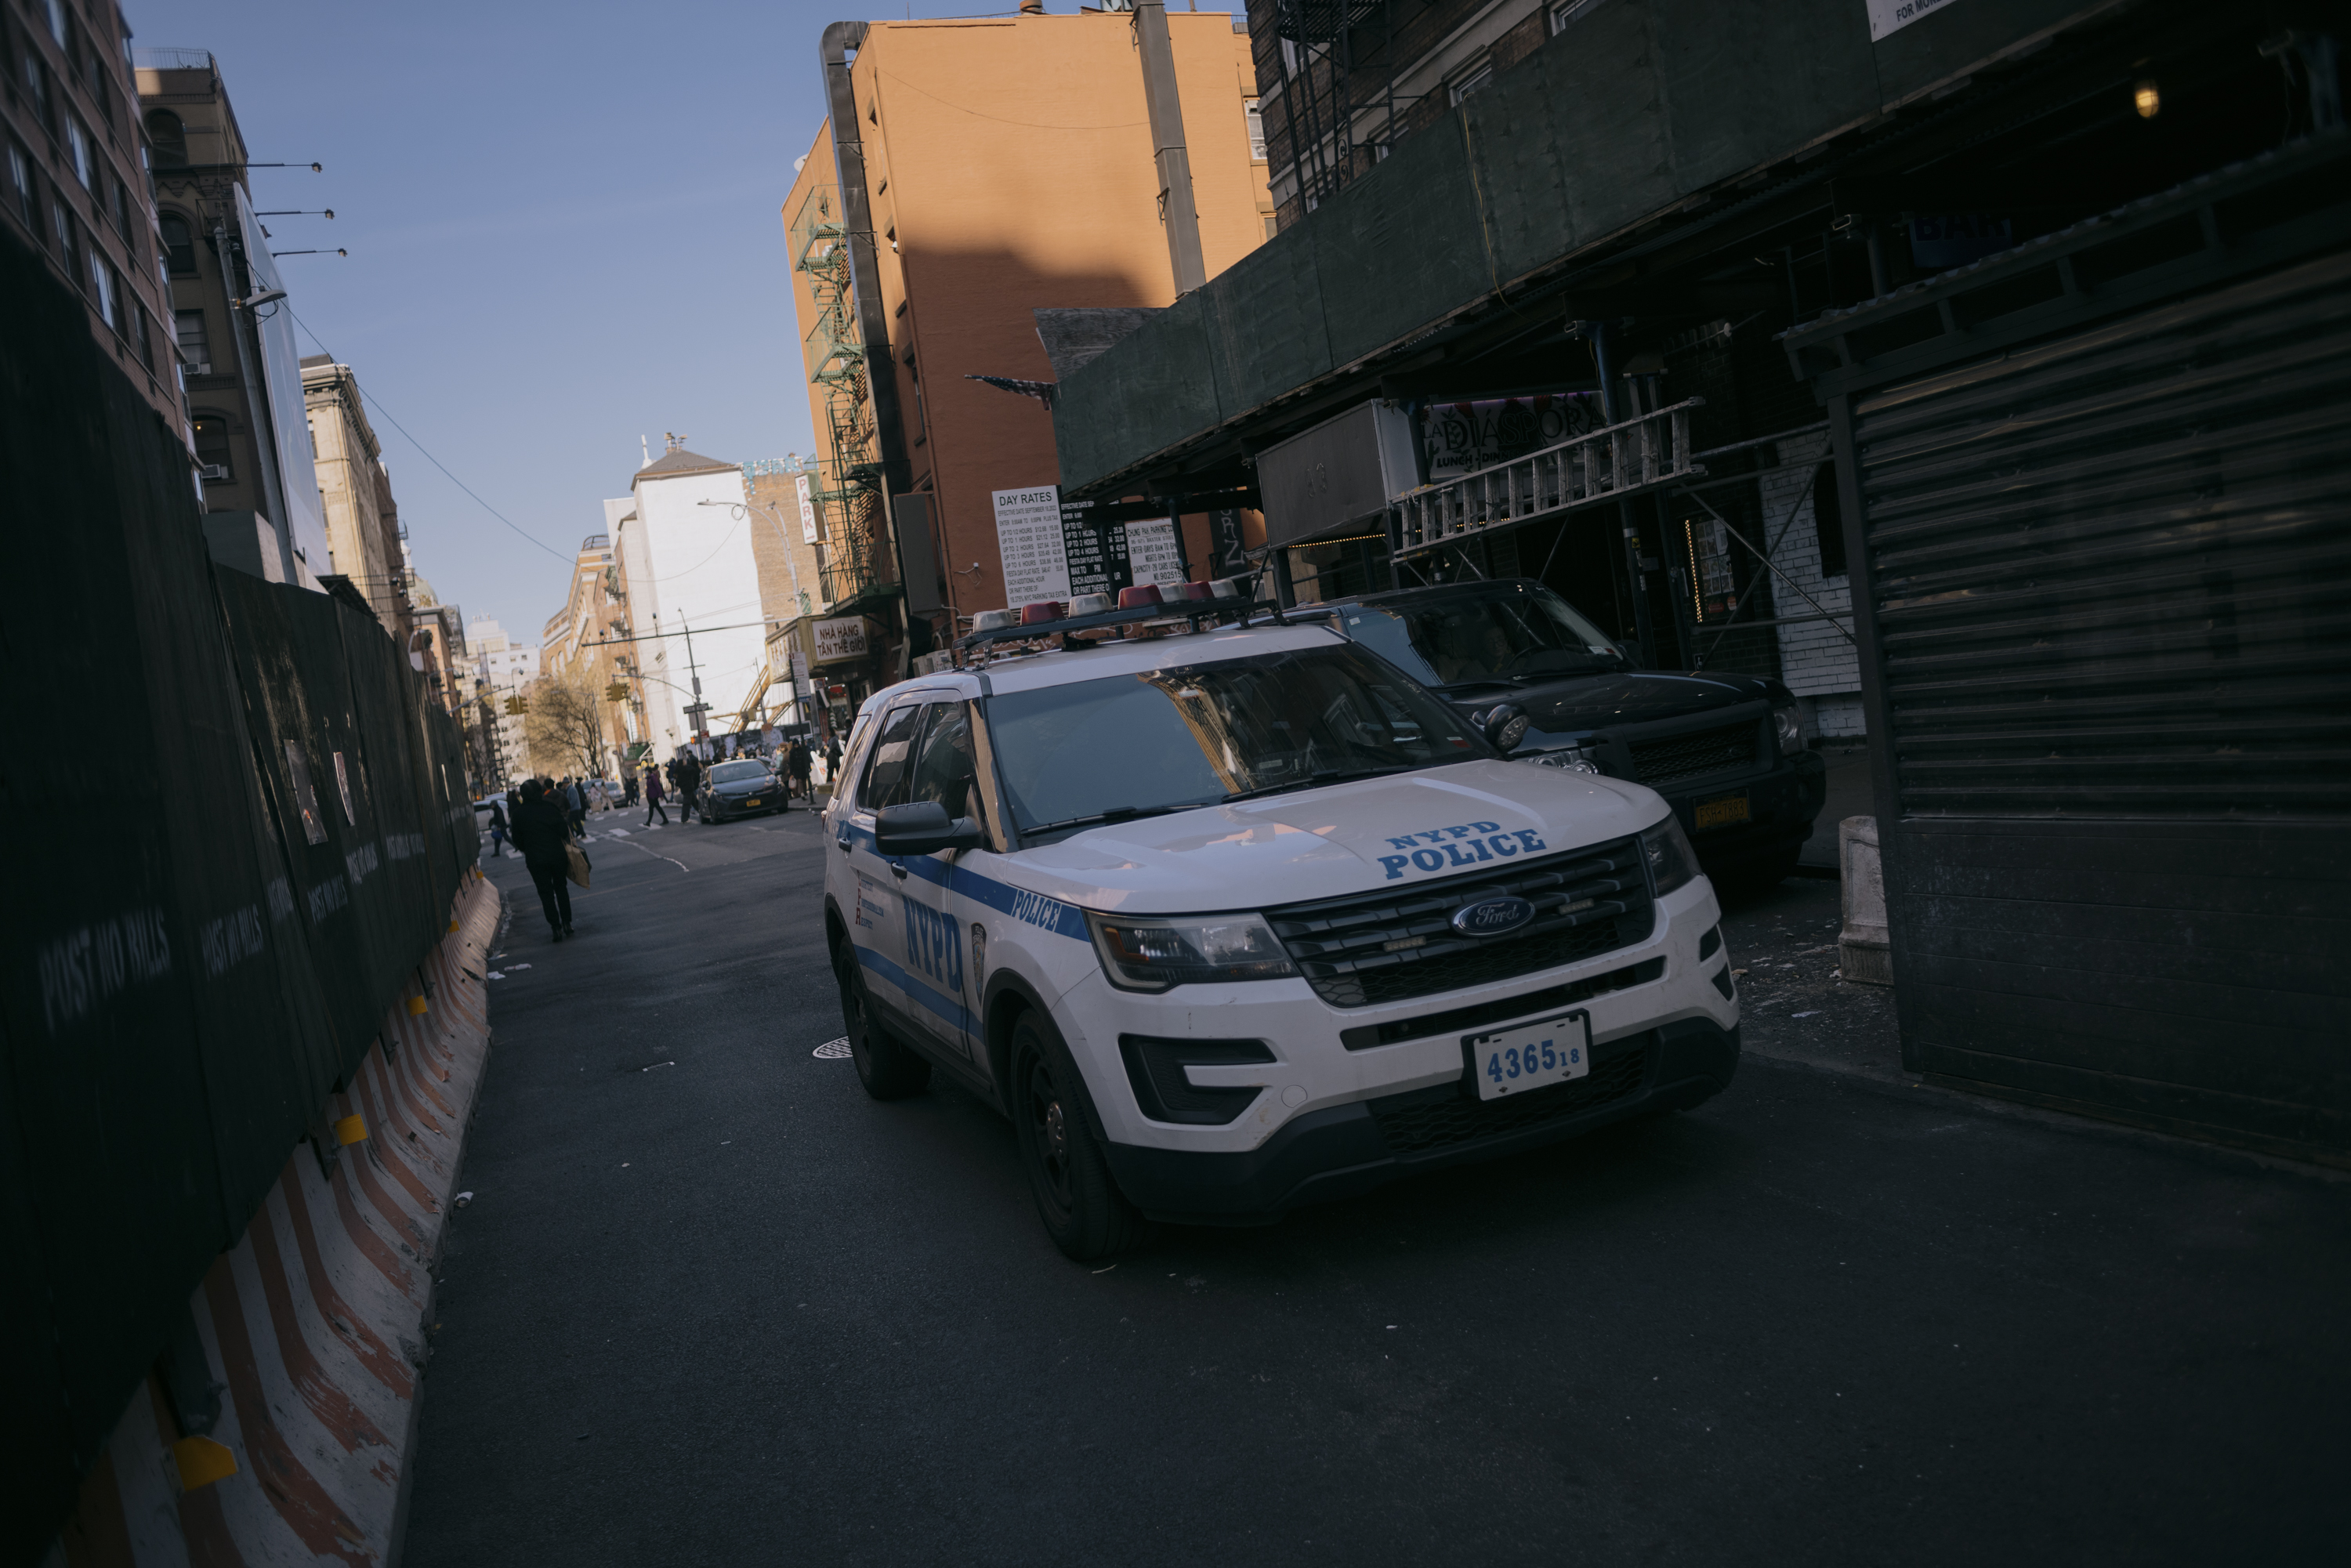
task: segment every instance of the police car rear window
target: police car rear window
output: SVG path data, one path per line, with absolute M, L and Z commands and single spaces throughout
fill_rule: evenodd
M 1490 749 L 1448 706 L 1383 662 L 1349 646 L 1279 653 L 998 695 L 987 704 L 987 722 L 1013 816 L 1026 843 L 1099 823 L 1488 756 Z

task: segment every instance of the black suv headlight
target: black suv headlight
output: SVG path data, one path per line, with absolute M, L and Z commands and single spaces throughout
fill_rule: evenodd
M 1267 979 L 1294 976 L 1298 970 L 1264 918 L 1255 914 L 1129 918 L 1088 911 L 1085 915 L 1102 969 L 1113 985 L 1126 990 L 1161 991 L 1179 984 Z
M 1773 707 L 1771 715 L 1776 737 L 1782 755 L 1794 755 L 1806 749 L 1800 710 L 1795 705 Z
M 1688 883 L 1699 874 L 1695 855 L 1675 816 L 1670 815 L 1640 835 L 1641 850 L 1651 876 L 1654 895 L 1660 897 Z

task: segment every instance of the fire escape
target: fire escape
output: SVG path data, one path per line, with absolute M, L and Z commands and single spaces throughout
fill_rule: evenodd
M 851 278 L 851 258 L 838 192 L 831 186 L 811 191 L 791 229 L 794 266 L 810 278 L 817 317 L 803 343 L 804 364 L 810 384 L 820 392 L 830 447 L 812 493 L 822 520 L 824 550 L 820 574 L 821 598 L 832 607 L 893 582 L 883 525 L 883 508 L 872 403 Z
M 1395 73 L 1400 59 L 1394 0 L 1276 0 L 1275 31 L 1281 44 L 1282 89 L 1280 105 L 1301 212 L 1311 211 L 1375 163 L 1400 133 Z M 1369 140 L 1358 141 L 1358 120 L 1375 109 L 1379 111 Z

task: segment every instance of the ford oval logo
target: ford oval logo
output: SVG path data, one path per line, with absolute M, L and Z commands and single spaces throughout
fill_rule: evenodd
M 1480 937 L 1501 936 L 1519 930 L 1533 920 L 1536 913 L 1534 905 L 1527 900 L 1514 896 L 1501 896 L 1466 905 L 1456 911 L 1449 921 L 1452 926 L 1464 936 Z

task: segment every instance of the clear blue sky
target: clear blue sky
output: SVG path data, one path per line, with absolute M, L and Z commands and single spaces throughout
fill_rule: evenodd
M 822 26 L 843 16 L 904 16 L 904 0 L 870 10 L 810 0 L 619 5 L 598 0 L 525 5 L 417 0 L 127 0 L 134 47 L 190 47 L 214 51 L 254 161 L 326 165 L 252 173 L 258 208 L 334 208 L 338 217 L 268 219 L 277 249 L 346 246 L 351 255 L 282 260 L 297 316 L 425 448 L 518 528 L 561 553 L 603 528 L 601 498 L 625 494 L 645 435 L 658 456 L 664 430 L 685 434 L 694 451 L 731 462 L 810 449 L 779 205 L 824 114 L 817 48 Z M 565 566 L 488 515 L 373 413 L 417 567 L 443 598 L 530 643 L 564 601 Z M 913 16 L 973 14 L 997 6 L 915 2 Z

